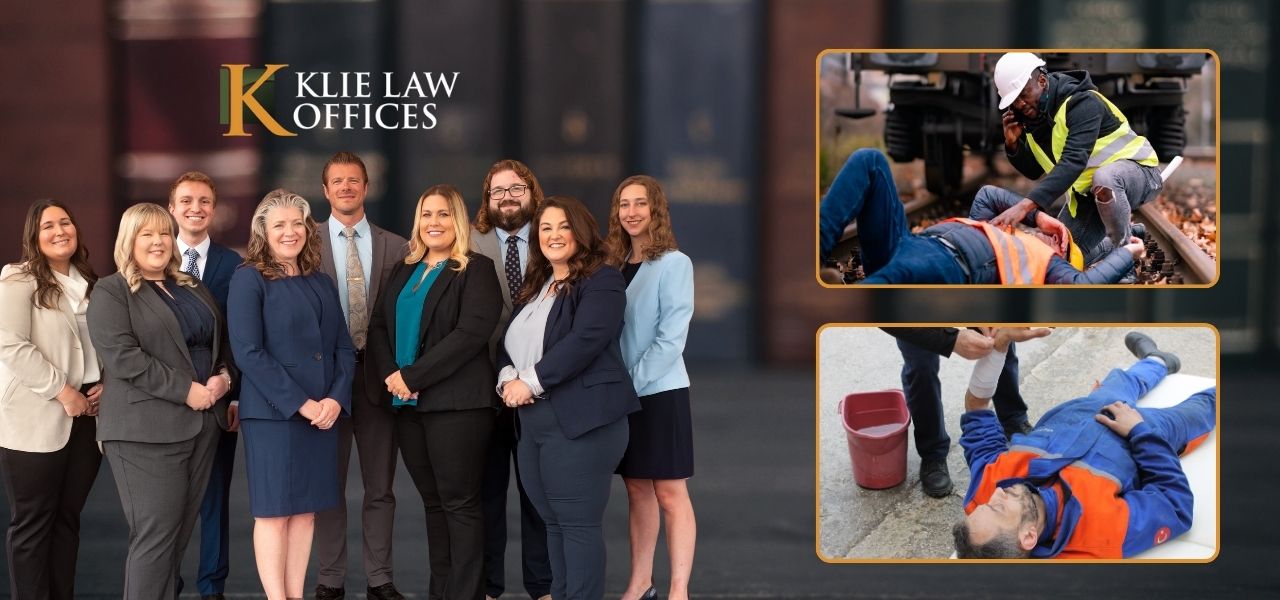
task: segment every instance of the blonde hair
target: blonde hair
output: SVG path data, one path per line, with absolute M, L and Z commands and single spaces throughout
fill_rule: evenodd
M 300 210 L 303 218 L 306 233 L 302 249 L 297 258 L 297 264 L 300 275 L 309 275 L 319 268 L 321 262 L 320 241 L 316 223 L 312 217 L 308 201 L 300 195 L 282 188 L 270 191 L 257 206 L 252 216 L 250 236 L 245 263 L 253 266 L 268 280 L 282 279 L 288 276 L 284 268 L 272 255 L 266 237 L 266 222 L 268 211 L 277 208 L 296 208 Z
M 124 277 L 131 292 L 136 293 L 141 286 L 143 280 L 141 269 L 134 257 L 134 246 L 138 233 L 144 228 L 151 226 L 163 231 L 167 229 L 171 239 L 171 245 L 169 261 L 164 270 L 166 277 L 174 279 L 179 286 L 196 287 L 196 280 L 179 269 L 181 265 L 176 244 L 178 227 L 173 217 L 164 207 L 151 203 L 139 203 L 128 208 L 122 215 L 114 248 L 114 260 L 117 268 Z
M 416 206 L 412 232 L 409 243 L 409 252 L 405 259 L 405 264 L 414 264 L 424 259 L 428 251 L 425 241 L 421 236 L 420 230 L 423 206 L 427 198 L 435 194 L 446 199 L 448 209 L 452 215 L 455 239 L 451 248 L 449 259 L 459 264 L 454 270 L 459 272 L 464 271 L 469 261 L 467 254 L 470 247 L 470 232 L 471 228 L 464 201 L 461 192 L 454 186 L 445 184 L 431 186 L 421 194 Z
M 669 204 L 660 183 L 649 175 L 633 175 L 623 180 L 617 187 L 612 198 L 608 224 L 608 231 L 605 239 L 607 263 L 620 268 L 632 250 L 631 237 L 622 229 L 619 216 L 621 195 L 624 189 L 632 185 L 639 185 L 645 188 L 650 212 L 650 221 L 647 228 L 649 235 L 649 244 L 643 251 L 643 260 L 653 260 L 665 253 L 678 249 L 671 222 Z

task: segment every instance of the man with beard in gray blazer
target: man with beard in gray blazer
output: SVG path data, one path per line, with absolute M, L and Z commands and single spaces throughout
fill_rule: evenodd
M 395 434 L 395 416 L 385 395 L 370 398 L 367 392 L 365 350 L 368 320 L 393 266 L 406 256 L 407 244 L 405 238 L 372 225 L 366 217 L 364 206 L 369 181 L 364 162 L 352 152 L 338 152 L 329 159 L 322 172 L 324 193 L 331 206 L 331 218 L 318 225 L 322 257 L 321 270 L 335 280 L 356 353 L 356 370 L 353 384 L 351 418 L 339 419 L 339 483 L 344 491 L 353 437 L 358 450 L 364 493 L 362 508 L 363 564 L 367 581 L 367 597 L 373 600 L 398 600 L 403 598 L 393 584 L 392 544 L 395 503 L 393 484 L 398 451 Z M 347 512 L 345 504 L 333 510 L 316 514 L 313 550 L 320 566 L 314 597 L 318 600 L 337 600 L 345 597 Z
M 490 359 L 496 362 L 497 348 L 503 338 L 513 307 L 513 298 L 519 292 L 528 258 L 528 249 L 533 233 L 530 220 L 544 197 L 540 185 L 530 168 L 519 161 L 506 158 L 493 164 L 485 178 L 480 206 L 473 224 L 478 233 L 472 236 L 473 249 L 493 260 L 500 284 L 504 303 L 498 326 L 490 342 Z M 487 599 L 495 599 L 504 592 L 504 569 L 506 541 L 506 498 L 515 446 L 514 409 L 502 406 L 490 440 L 482 496 L 485 519 L 485 586 Z M 523 575 L 525 589 L 531 599 L 542 600 L 550 597 L 551 575 L 545 525 L 527 496 L 517 476 L 520 503 Z

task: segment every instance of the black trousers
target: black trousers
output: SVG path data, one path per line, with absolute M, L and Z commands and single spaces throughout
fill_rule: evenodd
M 6 540 L 7 559 L 10 576 L 10 596 L 16 600 L 37 599 L 72 599 L 79 542 L 80 515 L 103 460 L 96 444 L 96 417 L 74 418 L 69 440 L 62 449 L 47 453 L 25 452 L 0 448 L 0 468 L 11 514 Z
M 481 600 L 484 595 L 482 583 L 483 579 L 484 521 L 481 505 L 483 470 L 489 438 L 493 428 L 495 415 L 492 408 L 421 413 L 411 406 L 398 409 L 397 428 L 400 450 L 406 467 L 422 498 L 425 510 L 430 567 L 429 599 L 448 599 Z
M 498 598 L 505 592 L 505 554 L 507 542 L 507 499 L 516 446 L 516 427 L 513 409 L 504 407 L 499 412 L 490 440 L 484 472 L 482 499 L 485 522 L 485 545 L 484 556 L 485 590 L 488 596 Z M 520 504 L 522 574 L 525 591 L 532 600 L 537 600 L 551 592 L 552 575 L 547 546 L 545 524 L 537 512 L 519 478 L 517 465 L 516 483 Z

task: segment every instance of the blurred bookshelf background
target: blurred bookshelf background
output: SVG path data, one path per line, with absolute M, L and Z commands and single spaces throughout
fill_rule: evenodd
M 54 0 L 9 6 L 0 29 L 0 76 L 12 85 L 0 99 L 2 206 L 0 261 L 17 259 L 23 211 L 35 198 L 56 197 L 74 207 L 99 273 L 113 272 L 109 259 L 119 213 L 137 201 L 165 202 L 169 184 L 182 171 L 197 169 L 212 175 L 220 193 L 214 239 L 238 247 L 247 239 L 249 211 L 267 190 L 284 185 L 304 194 L 326 216 L 319 167 L 340 149 L 361 153 L 371 170 L 370 220 L 405 234 L 419 193 L 432 183 L 455 183 L 474 211 L 486 168 L 499 158 L 515 157 L 531 165 L 547 193 L 577 196 L 603 218 L 616 182 L 633 173 L 650 173 L 665 183 L 681 248 L 696 261 L 697 310 L 686 356 L 693 362 L 732 365 L 812 365 L 815 331 L 822 323 L 908 321 L 1209 322 L 1219 327 L 1227 354 L 1275 355 L 1280 337 L 1276 188 L 1280 183 L 1271 144 L 1277 133 L 1276 13 L 1268 2 L 1192 0 L 937 1 L 741 0 L 496 0 L 469 2 L 242 0 L 77 2 Z M 1211 48 L 1221 57 L 1221 277 L 1215 288 L 1194 290 L 824 290 L 814 278 L 816 56 L 825 48 L 918 48 Z M 460 72 L 454 96 L 438 108 L 439 126 L 429 131 L 303 131 L 296 137 L 224 138 L 218 120 L 218 69 L 223 63 L 284 63 L 308 71 Z M 279 81 L 277 116 L 291 109 L 290 81 Z

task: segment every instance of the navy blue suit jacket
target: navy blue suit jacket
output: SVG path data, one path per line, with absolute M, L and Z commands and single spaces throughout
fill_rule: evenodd
M 233 355 L 249 366 L 242 372 L 239 417 L 243 419 L 289 420 L 306 401 L 334 398 L 349 415 L 355 357 L 336 287 L 329 277 L 318 271 L 300 278 L 302 285 L 311 287 L 306 292 L 282 281 L 267 281 L 256 268 L 246 265 L 235 270 L 230 286 L 228 320 Z M 321 300 L 321 311 L 318 316 L 312 308 L 312 301 L 303 294 L 313 293 Z
M 610 266 L 600 266 L 597 271 L 575 285 L 566 293 L 558 294 L 548 316 L 543 343 L 543 355 L 534 368 L 544 392 L 543 400 L 551 403 L 562 431 L 567 438 L 574 439 L 596 428 L 612 423 L 641 408 L 621 352 L 619 340 L 626 303 L 626 281 L 618 270 Z M 503 343 L 499 358 L 499 368 L 512 364 Z M 521 313 L 525 304 L 514 307 L 512 318 Z
M 201 273 L 201 281 L 213 296 L 223 314 L 226 315 L 229 291 L 232 277 L 236 269 L 242 262 L 241 256 L 233 250 L 224 246 L 211 242 L 204 270 Z

